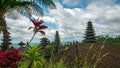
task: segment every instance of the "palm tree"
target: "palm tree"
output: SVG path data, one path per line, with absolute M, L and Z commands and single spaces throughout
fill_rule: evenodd
M 28 15 L 25 15 L 30 17 L 32 12 L 34 14 L 38 15 L 36 14 L 43 15 L 43 11 L 42 7 L 44 6 L 46 8 L 56 8 L 55 5 L 52 0 L 0 0 L 0 26 L 4 26 L 3 27 L 7 28 L 7 26 L 4 15 L 7 13 L 9 12 L 7 11 L 11 12 L 10 11 L 16 10 L 22 14 L 26 14 L 25 13 Z M 5 34 L 6 36 L 8 34 L 8 30 L 6 29 L 5 30 L 1 30 L 0 29 L 0 33 L 2 31 L 3 33 L 3 39 Z M 3 49 L 5 45 L 5 47 L 6 49 L 6 46 L 9 46 L 7 45 L 2 44 L 4 45 L 2 45 Z M 2 42 L 6 43 L 8 42 L 4 41 Z M 6 38 L 6 40 L 8 39 L 10 38 Z

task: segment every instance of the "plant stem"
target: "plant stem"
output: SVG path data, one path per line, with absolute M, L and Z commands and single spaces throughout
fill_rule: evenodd
M 102 48 L 99 53 L 96 61 L 93 67 L 94 68 L 96 68 L 98 63 L 99 62 L 101 58 L 100 58 L 102 50 Z
M 36 33 L 34 33 L 29 43 L 30 44 L 34 37 Z
M 80 63 L 79 56 L 78 45 L 76 45 L 76 52 L 77 64 L 77 68 L 80 68 Z

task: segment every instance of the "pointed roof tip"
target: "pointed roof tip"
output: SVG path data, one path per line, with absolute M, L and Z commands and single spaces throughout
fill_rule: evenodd
M 17 44 L 19 45 L 24 45 L 26 44 L 21 41 L 21 42 Z
M 91 22 L 91 20 L 87 21 L 90 22 Z
M 88 23 L 92 23 L 91 19 L 90 21 L 89 19 Z
M 60 31 L 56 30 L 57 33 Z

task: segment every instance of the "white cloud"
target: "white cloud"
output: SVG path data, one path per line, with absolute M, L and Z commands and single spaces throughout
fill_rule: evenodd
M 120 14 L 119 14 L 120 12 L 119 5 L 115 5 L 111 3 L 113 3 L 113 0 L 110 1 L 112 2 L 108 2 L 111 0 L 106 0 L 108 1 L 97 1 L 90 3 L 86 9 L 86 10 L 79 8 L 70 9 L 68 8 L 63 8 L 63 6 L 62 5 L 58 3 L 56 4 L 59 9 L 55 10 L 53 10 L 50 12 L 52 17 L 56 19 L 56 20 L 60 26 L 59 25 L 59 30 L 62 36 L 62 38 L 68 37 L 75 38 L 76 35 L 82 37 L 84 36 L 84 32 L 87 24 L 88 19 L 89 20 L 93 21 L 93 24 L 95 28 L 97 36 L 98 35 L 103 35 L 110 34 L 110 36 L 113 36 L 119 34 L 120 30 L 117 30 L 120 28 L 119 24 L 120 20 Z M 104 2 L 104 4 L 100 4 L 102 3 Z M 102 2 L 99 4 L 97 3 Z
M 120 35 L 120 29 L 119 31 L 120 25 L 119 27 L 120 23 L 120 5 L 116 5 L 112 2 L 114 2 L 114 0 L 90 0 L 90 2 L 86 8 L 87 9 L 75 8 L 71 9 L 69 8 L 65 8 L 59 3 L 58 2 L 56 3 L 57 9 L 53 10 L 50 10 L 50 14 L 46 15 L 48 16 L 38 17 L 40 18 L 47 22 L 54 23 L 58 25 L 58 29 L 55 29 L 49 28 L 45 30 L 46 34 L 46 38 L 47 37 L 53 40 L 54 38 L 55 31 L 58 30 L 60 35 L 61 39 L 65 41 L 70 40 L 76 40 L 76 39 L 80 41 L 83 38 L 87 23 L 88 20 L 90 20 L 92 21 L 95 28 L 96 34 L 99 35 L 103 35 L 110 34 L 110 36 L 119 35 Z M 23 16 L 19 16 L 17 20 L 13 20 L 13 19 L 6 18 L 8 26 L 8 27 L 12 28 L 8 31 L 10 31 L 12 37 L 11 37 L 13 41 L 17 41 L 15 40 L 21 41 L 21 40 L 25 41 L 29 41 L 33 34 L 32 30 L 28 30 L 28 26 L 29 27 L 34 25 L 30 22 L 30 20 Z M 40 38 L 43 37 L 42 35 L 38 33 L 33 40 L 39 42 Z M 67 3 L 69 3 L 68 0 L 63 0 Z M 73 2 L 71 0 L 69 1 Z M 79 0 L 74 0 L 77 1 Z
M 42 16 L 44 17 L 38 16 L 33 15 L 33 17 L 39 19 L 37 18 L 42 19 L 46 22 L 52 23 L 56 23 L 55 19 L 51 17 L 47 16 Z
M 44 21 L 52 23 L 55 23 L 55 19 L 48 16 L 45 16 L 43 17 Z
M 73 6 L 78 4 L 80 0 L 73 0 L 75 1 L 71 0 L 62 0 L 63 4 L 65 4 L 69 6 L 72 5 Z
M 26 42 L 28 41 L 29 42 L 33 35 L 33 30 L 31 29 L 32 30 L 28 30 L 29 27 L 33 27 L 34 26 L 32 22 L 27 18 L 21 15 L 18 16 L 18 14 L 16 19 L 13 19 L 13 17 L 12 18 L 8 18 L 7 16 L 6 21 L 9 28 L 10 28 L 9 31 L 11 34 L 10 34 L 12 41 L 13 42 L 17 42 L 17 43 L 21 41 Z M 54 18 L 47 16 L 39 17 L 33 16 L 36 18 L 43 19 L 45 22 L 56 23 Z M 48 28 L 50 29 L 45 29 L 46 36 L 50 38 L 51 39 L 53 39 L 52 36 L 55 32 L 55 30 Z M 39 33 L 37 33 L 34 38 L 33 41 L 34 42 L 40 42 L 40 38 L 45 37 L 43 36 Z M 15 15 L 13 16 L 15 17 L 17 16 Z
M 10 19 L 11 18 L 6 18 L 6 21 L 9 28 L 10 28 L 9 31 L 11 34 L 10 34 L 13 42 L 14 41 L 18 41 L 16 42 L 23 41 L 29 41 L 27 37 L 30 36 L 31 38 L 31 33 L 33 32 L 27 29 L 31 26 L 32 26 L 32 22 L 31 24 L 30 21 L 26 18 L 25 17 L 21 19 L 20 18 L 16 20 Z

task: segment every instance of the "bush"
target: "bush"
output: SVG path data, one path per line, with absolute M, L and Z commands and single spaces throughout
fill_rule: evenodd
M 8 51 L 8 50 L 4 52 L 2 51 L 0 51 L 0 67 L 2 68 L 11 67 L 12 68 L 17 67 L 17 62 L 18 62 L 22 59 L 22 55 L 19 54 L 20 49 L 19 51 L 19 49 L 15 49 Z

